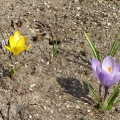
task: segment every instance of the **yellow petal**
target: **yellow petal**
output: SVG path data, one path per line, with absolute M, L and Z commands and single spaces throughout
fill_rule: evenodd
M 20 38 L 20 33 L 17 29 L 17 31 L 15 31 L 14 36 L 14 41 L 17 42 L 18 42 L 18 41 Z
M 7 46 L 4 47 L 9 51 L 12 52 L 11 48 Z
M 13 49 L 12 51 L 14 55 L 14 56 L 18 56 L 21 52 L 25 50 L 26 37 L 25 36 L 20 39 L 19 40 L 16 45 Z
M 20 48 L 14 47 L 12 50 L 14 56 L 18 56 L 20 52 L 19 49 Z
M 18 42 L 14 41 L 14 37 L 12 36 L 9 37 L 9 41 L 10 47 L 11 49 L 15 47 L 17 43 Z
M 31 43 L 30 45 L 24 48 L 26 50 L 27 50 L 31 47 Z
M 25 47 L 26 41 L 26 37 L 25 36 L 23 37 L 17 42 L 16 47 L 22 49 Z

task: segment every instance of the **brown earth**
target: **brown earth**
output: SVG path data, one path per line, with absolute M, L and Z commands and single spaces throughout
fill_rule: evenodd
M 98 110 L 96 106 L 96 102 L 84 81 L 85 76 L 94 88 L 98 91 L 99 87 L 99 84 L 97 80 L 94 76 L 91 70 L 91 58 L 94 57 L 90 48 L 87 42 L 83 33 L 87 32 L 90 37 L 95 44 L 99 52 L 102 59 L 108 54 L 111 46 L 116 37 L 120 30 L 120 1 L 116 0 L 43 0 L 0 0 L 0 27 L 5 39 L 8 39 L 9 35 L 13 34 L 15 30 L 19 29 L 22 35 L 27 35 L 27 44 L 32 44 L 32 47 L 26 52 L 21 53 L 15 60 L 16 64 L 18 65 L 31 58 L 36 57 L 31 61 L 27 63 L 18 70 L 15 74 L 14 80 L 11 80 L 6 72 L 5 72 L 7 68 L 1 64 L 0 75 L 0 120 L 119 120 L 120 105 L 118 105 L 110 111 L 103 113 Z M 54 61 L 51 62 L 52 48 L 50 41 L 51 38 L 50 33 L 52 30 L 55 35 L 55 14 L 57 15 L 58 21 L 58 36 L 60 41 L 66 31 L 69 31 L 65 40 L 60 44 L 59 51 Z M 9 62 L 7 50 L 4 54 L 3 49 L 0 49 L 1 57 L 3 59 L 7 62 Z M 115 56 L 117 63 L 120 61 L 120 56 L 119 50 Z M 40 38 L 43 33 L 48 33 L 45 37 Z M 114 86 L 110 88 L 110 93 L 114 90 Z M 21 22 L 23 24 L 17 24 Z M 1 41 L 3 39 L 1 35 Z

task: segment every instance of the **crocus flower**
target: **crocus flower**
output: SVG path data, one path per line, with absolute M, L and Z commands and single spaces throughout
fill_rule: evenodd
M 96 77 L 104 87 L 105 89 L 105 94 L 104 99 L 106 98 L 108 91 L 108 90 L 110 87 L 111 86 L 116 83 L 116 82 L 120 80 L 120 65 L 119 63 L 116 67 L 116 63 L 113 57 L 109 56 L 107 56 L 103 61 L 101 64 L 100 61 L 94 58 L 93 60 L 92 58 L 92 68 L 93 72 Z
M 9 46 L 5 46 L 5 47 L 8 51 L 12 52 L 14 56 L 18 56 L 22 51 L 28 50 L 31 46 L 32 45 L 26 46 L 26 36 L 21 36 L 19 31 L 17 31 L 19 30 L 15 31 L 14 36 L 10 36 L 9 39 Z

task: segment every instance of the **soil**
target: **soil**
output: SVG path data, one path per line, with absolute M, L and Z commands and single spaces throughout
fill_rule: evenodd
M 3 35 L 6 41 L 8 40 L 9 36 L 14 34 L 15 30 L 19 30 L 21 33 L 21 35 L 27 36 L 27 45 L 31 44 L 32 46 L 28 51 L 22 52 L 19 56 L 14 58 L 14 62 L 16 66 L 23 64 L 27 59 L 35 58 L 26 63 L 17 71 L 15 73 L 14 79 L 10 79 L 8 74 L 7 67 L 1 63 L 0 74 L 0 120 L 119 120 L 120 118 L 119 111 L 120 113 L 120 105 L 115 106 L 111 111 L 107 112 L 100 112 L 98 108 L 97 109 L 97 104 L 92 94 L 84 81 L 85 77 L 93 87 L 98 91 L 99 89 L 99 85 L 98 81 L 93 74 L 91 70 L 91 60 L 94 56 L 88 44 L 84 35 L 84 31 L 87 33 L 96 46 L 97 49 L 100 53 L 101 59 L 104 59 L 108 54 L 112 44 L 119 32 L 120 28 L 120 0 L 43 0 L 0 0 L 0 27 Z M 60 45 L 58 44 L 59 48 L 56 56 L 53 60 L 52 55 L 52 51 L 51 30 L 53 34 L 53 38 L 55 38 L 57 34 Z M 4 51 L 4 49 L 1 45 L 0 56 L 5 62 L 10 63 L 8 51 Z M 120 59 L 120 55 L 119 50 L 115 56 L 117 63 L 119 63 Z M 110 89 L 109 94 L 111 94 L 115 87 L 114 84 Z M 58 24 L 58 33 L 56 33 L 56 23 Z M 62 39 L 66 33 L 67 35 L 63 42 Z M 3 37 L 1 36 L 1 41 L 3 41 Z M 56 22 L 56 17 L 59 20 Z

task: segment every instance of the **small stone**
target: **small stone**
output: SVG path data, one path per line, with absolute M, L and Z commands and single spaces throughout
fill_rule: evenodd
M 76 105 L 75 107 L 76 109 L 80 109 L 80 106 Z
M 35 31 L 36 30 L 31 29 L 30 28 L 31 33 L 33 33 L 34 35 Z
M 77 10 L 80 10 L 80 7 L 77 7 Z
M 29 115 L 29 118 L 32 118 L 32 115 Z
M 48 60 L 47 65 L 49 65 L 50 64 Z
M 54 113 L 53 110 L 49 110 L 51 111 L 49 112 L 53 114 Z
M 32 88 L 36 86 L 36 84 L 31 84 L 30 87 Z
M 79 1 L 80 0 L 74 0 L 75 3 Z
M 46 7 L 47 4 L 44 0 L 44 4 Z
M 50 8 L 50 5 L 48 5 L 47 8 Z
M 63 97 L 59 96 L 59 100 L 60 99 Z
M 40 11 L 37 7 L 36 11 L 39 12 Z
M 110 24 L 112 23 L 107 23 L 108 26 L 112 25 Z
M 80 16 L 78 12 L 76 15 L 77 17 Z
M 54 71 L 56 71 L 56 68 L 54 68 Z
M 70 108 L 70 104 L 69 106 L 67 103 L 66 108 Z
M 78 100 L 76 102 L 78 103 L 82 101 Z
M 89 108 L 87 111 L 88 112 L 90 112 Z
M 44 110 L 48 109 L 46 107 L 46 106 L 43 106 Z
M 116 13 L 113 13 L 113 16 L 116 16 Z

